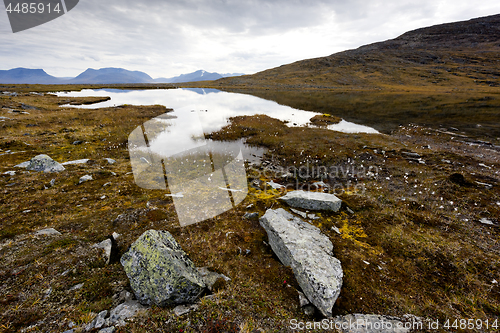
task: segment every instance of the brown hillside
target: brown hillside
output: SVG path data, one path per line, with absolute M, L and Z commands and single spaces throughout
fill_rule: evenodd
M 217 80 L 215 84 L 221 86 L 256 87 L 261 86 L 296 88 L 330 88 L 334 87 L 355 88 L 394 88 L 398 89 L 415 88 L 468 88 L 475 87 L 479 88 L 496 87 L 500 85 L 500 14 L 466 21 L 444 24 L 419 29 L 408 32 L 394 39 L 367 45 L 358 48 L 337 53 L 324 57 L 305 60 L 267 70 L 251 75 Z

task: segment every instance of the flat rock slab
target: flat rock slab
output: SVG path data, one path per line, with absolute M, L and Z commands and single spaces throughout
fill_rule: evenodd
M 55 229 L 53 228 L 49 228 L 45 229 L 39 230 L 35 232 L 35 235 L 61 235 L 61 233 Z
M 323 235 L 318 228 L 303 221 L 281 208 L 275 210 L 269 209 L 260 219 L 260 224 L 267 232 L 270 246 L 283 264 L 292 268 L 297 281 L 308 299 L 317 307 L 324 316 L 331 316 L 333 306 L 340 293 L 342 283 L 343 273 L 340 261 L 332 255 L 333 245 L 327 236 Z
M 289 192 L 284 196 L 279 199 L 282 200 L 290 206 L 296 208 L 300 208 L 310 210 L 315 210 L 338 211 L 341 207 L 342 200 L 332 194 L 327 193 L 315 192 L 304 191 L 300 190 L 295 191 Z
M 51 172 L 58 172 L 66 170 L 61 164 L 55 161 L 47 155 L 42 154 L 34 157 L 26 164 L 26 169 L 29 170 L 48 173 Z M 20 164 L 20 166 L 24 164 Z
M 199 298 L 206 288 L 204 281 L 194 264 L 169 232 L 163 231 L 149 230 L 144 233 L 132 244 L 130 248 L 121 258 L 121 262 L 128 277 L 136 298 L 143 304 L 148 305 L 155 304 L 161 306 L 176 304 L 193 303 Z

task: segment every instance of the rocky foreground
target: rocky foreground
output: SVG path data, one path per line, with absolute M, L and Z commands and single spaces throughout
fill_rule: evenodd
M 48 95 L 20 93 L 2 96 L 0 195 L 0 266 L 0 330 L 7 332 L 49 331 L 54 332 L 283 332 L 306 328 L 327 318 L 329 328 L 311 326 L 311 331 L 353 331 L 348 323 L 360 320 L 360 331 L 387 332 L 388 327 L 399 333 L 438 321 L 443 329 L 447 319 L 471 317 L 491 322 L 498 319 L 500 250 L 498 244 L 500 205 L 500 151 L 498 138 L 474 138 L 457 128 L 405 126 L 389 135 L 342 134 L 315 127 L 291 128 L 278 120 L 263 116 L 234 118 L 226 128 L 209 136 L 213 139 L 245 138 L 247 142 L 269 149 L 262 163 L 247 166 L 249 195 L 238 207 L 206 221 L 181 228 L 170 193 L 158 190 L 145 190 L 135 186 L 127 148 L 127 135 L 140 124 L 168 110 L 162 107 L 118 107 L 83 112 L 57 106 L 71 102 Z

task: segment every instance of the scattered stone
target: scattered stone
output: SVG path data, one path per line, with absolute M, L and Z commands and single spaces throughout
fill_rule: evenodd
M 77 184 L 80 184 L 84 182 L 93 180 L 92 176 L 90 175 L 85 175 L 83 176 L 79 179 L 79 183 Z
M 300 308 L 301 307 L 303 307 L 310 304 L 310 302 L 307 298 L 302 292 L 298 291 L 299 299 Z
M 111 182 L 108 182 L 104 184 L 103 187 L 110 186 L 111 184 Z
M 177 306 L 174 308 L 174 312 L 176 316 L 181 316 L 190 312 L 197 309 L 198 307 L 199 306 L 195 304 L 192 304 L 188 305 L 181 305 Z
M 26 165 L 26 169 L 29 170 L 40 172 L 42 171 L 47 173 L 52 172 L 60 172 L 66 169 L 59 163 L 55 161 L 47 155 L 42 154 L 34 157 L 29 161 Z M 25 164 L 21 163 L 20 165 L 17 165 L 17 167 L 23 167 Z
M 170 233 L 165 231 L 147 230 L 130 247 L 128 251 L 122 256 L 120 261 L 130 281 L 131 286 L 137 299 L 143 304 L 148 305 L 155 304 L 161 306 L 173 304 L 194 303 L 204 291 L 206 286 L 201 276 L 195 266 Z
M 30 161 L 26 161 L 26 162 L 21 163 L 17 165 L 15 165 L 15 167 L 22 168 L 27 168 L 30 163 Z
M 477 181 L 475 181 L 475 183 L 481 186 L 484 186 L 487 190 L 488 188 L 488 190 L 493 188 L 493 185 L 491 184 L 481 182 Z
M 51 187 L 55 185 L 55 183 L 56 179 L 52 179 L 49 183 Z
M 112 236 L 115 241 L 122 235 L 115 232 L 113 232 Z
M 69 161 L 62 163 L 62 165 L 70 165 L 81 164 L 85 164 L 91 159 L 81 159 L 77 160 Z
M 282 185 L 274 182 L 274 181 L 271 180 L 270 182 L 267 182 L 267 185 L 271 186 L 272 188 L 277 190 L 285 188 L 286 187 Z
M 39 236 L 40 235 L 60 235 L 62 234 L 55 229 L 53 228 L 47 228 L 45 229 L 39 230 L 35 232 L 35 235 Z
M 147 308 L 142 305 L 137 301 L 132 300 L 126 302 L 119 305 L 115 308 L 111 310 L 109 318 L 105 320 L 105 326 L 110 326 L 114 325 L 121 326 L 125 326 L 126 324 L 125 320 L 135 316 L 140 312 L 145 311 Z
M 322 234 L 318 228 L 307 223 L 289 213 L 280 207 L 275 210 L 269 209 L 260 219 L 260 223 L 267 232 L 270 244 L 274 252 L 284 265 L 291 267 L 298 283 L 306 296 L 319 310 L 325 316 L 331 316 L 332 307 L 339 295 L 342 284 L 343 273 L 340 261 L 332 255 L 333 246 L 328 237 Z
M 486 218 L 481 218 L 479 221 L 480 223 L 488 225 L 495 225 L 492 221 Z
M 209 270 L 205 267 L 200 267 L 202 268 L 197 268 L 203 280 L 203 281 L 209 290 L 212 291 L 222 289 L 226 282 L 231 280 L 231 279 L 223 274 L 216 273 Z
M 95 329 L 99 329 L 103 327 L 105 323 L 105 319 L 108 313 L 108 311 L 107 310 L 103 310 L 94 318 L 92 322 L 87 325 L 85 329 L 88 331 L 89 331 L 95 328 Z
M 315 185 L 317 187 L 329 188 L 329 185 L 325 183 L 322 181 L 318 181 L 316 182 L 315 182 L 311 185 Z
M 109 327 L 99 330 L 98 333 L 114 333 L 116 329 L 114 326 L 110 326 L 112 327 Z
M 81 140 L 77 140 L 72 143 L 74 145 L 78 145 L 83 144 L 83 141 Z
M 106 199 L 106 195 L 104 195 L 99 198 L 102 200 Z
M 8 172 L 4 172 L 3 174 L 11 176 L 13 176 L 17 173 L 14 171 L 6 171 Z
M 294 213 L 302 217 L 303 218 L 307 218 L 307 213 L 291 208 L 290 210 Z
M 305 315 L 310 317 L 314 316 L 315 312 L 315 307 L 311 305 L 307 305 L 302 308 L 302 309 Z
M 251 204 L 247 206 L 246 209 L 250 209 L 254 207 L 254 204 Z
M 22 211 L 22 213 L 26 214 L 31 212 L 31 210 L 26 210 Z
M 108 238 L 108 239 L 105 240 L 92 246 L 94 248 L 102 249 L 104 251 L 103 254 L 105 261 L 106 259 L 106 264 L 110 264 L 112 249 L 113 245 L 112 240 Z
M 334 318 L 332 324 L 342 332 L 345 333 L 404 333 L 412 331 L 412 327 L 417 327 L 418 323 L 423 326 L 421 319 L 410 315 L 406 315 L 402 318 L 369 314 L 370 315 L 360 314 L 350 314 L 345 316 L 338 316 Z
M 295 208 L 299 208 L 313 210 L 326 210 L 335 212 L 339 210 L 341 206 L 342 201 L 333 194 L 317 192 L 308 192 L 300 190 L 289 192 L 284 196 L 279 199 L 284 201 L 289 205 Z
M 307 217 L 308 218 L 312 220 L 317 220 L 321 218 L 315 215 L 317 214 L 308 214 Z
M 339 234 L 340 236 L 341 232 L 336 226 L 333 226 L 332 229 L 334 231 L 338 234 Z
M 103 158 L 110 164 L 115 164 L 116 162 L 116 160 L 109 158 Z
M 417 158 L 417 159 L 421 157 L 421 155 L 417 153 L 413 152 L 404 152 L 404 151 L 401 153 L 409 157 L 413 158 Z
M 244 214 L 243 218 L 246 219 L 258 219 L 259 217 L 259 213 L 255 212 L 253 213 L 248 213 Z
M 112 300 L 113 298 L 113 303 L 118 304 L 124 303 L 125 302 L 130 301 L 134 299 L 133 295 L 129 292 L 125 290 L 122 290 L 121 292 L 114 295 L 113 294 Z
M 69 291 L 74 291 L 80 289 L 84 286 L 84 283 L 79 283 L 81 284 L 78 284 L 70 288 Z

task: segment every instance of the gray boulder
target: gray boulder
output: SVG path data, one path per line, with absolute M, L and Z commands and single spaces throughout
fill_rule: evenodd
M 144 233 L 133 243 L 128 251 L 122 256 L 120 260 L 129 279 L 136 298 L 143 304 L 148 305 L 155 304 L 161 306 L 186 303 L 194 303 L 205 290 L 206 286 L 196 267 L 169 232 L 163 231 L 149 230 Z
M 55 161 L 47 155 L 42 154 L 34 157 L 30 160 L 26 167 L 27 170 L 37 171 L 40 172 L 42 171 L 47 173 L 52 172 L 59 172 L 65 170 L 64 166 L 59 163 Z
M 306 296 L 318 309 L 325 316 L 331 316 L 333 306 L 340 293 L 342 283 L 343 273 L 340 261 L 332 255 L 333 246 L 328 237 L 322 234 L 318 228 L 303 221 L 281 208 L 275 210 L 269 209 L 260 219 L 260 224 L 267 232 L 270 246 L 284 265 L 291 267 L 298 283 Z
M 341 207 L 342 201 L 333 194 L 317 192 L 313 192 L 298 190 L 289 192 L 284 196 L 280 198 L 290 206 L 296 208 L 300 208 L 310 210 L 317 210 L 338 211 Z

